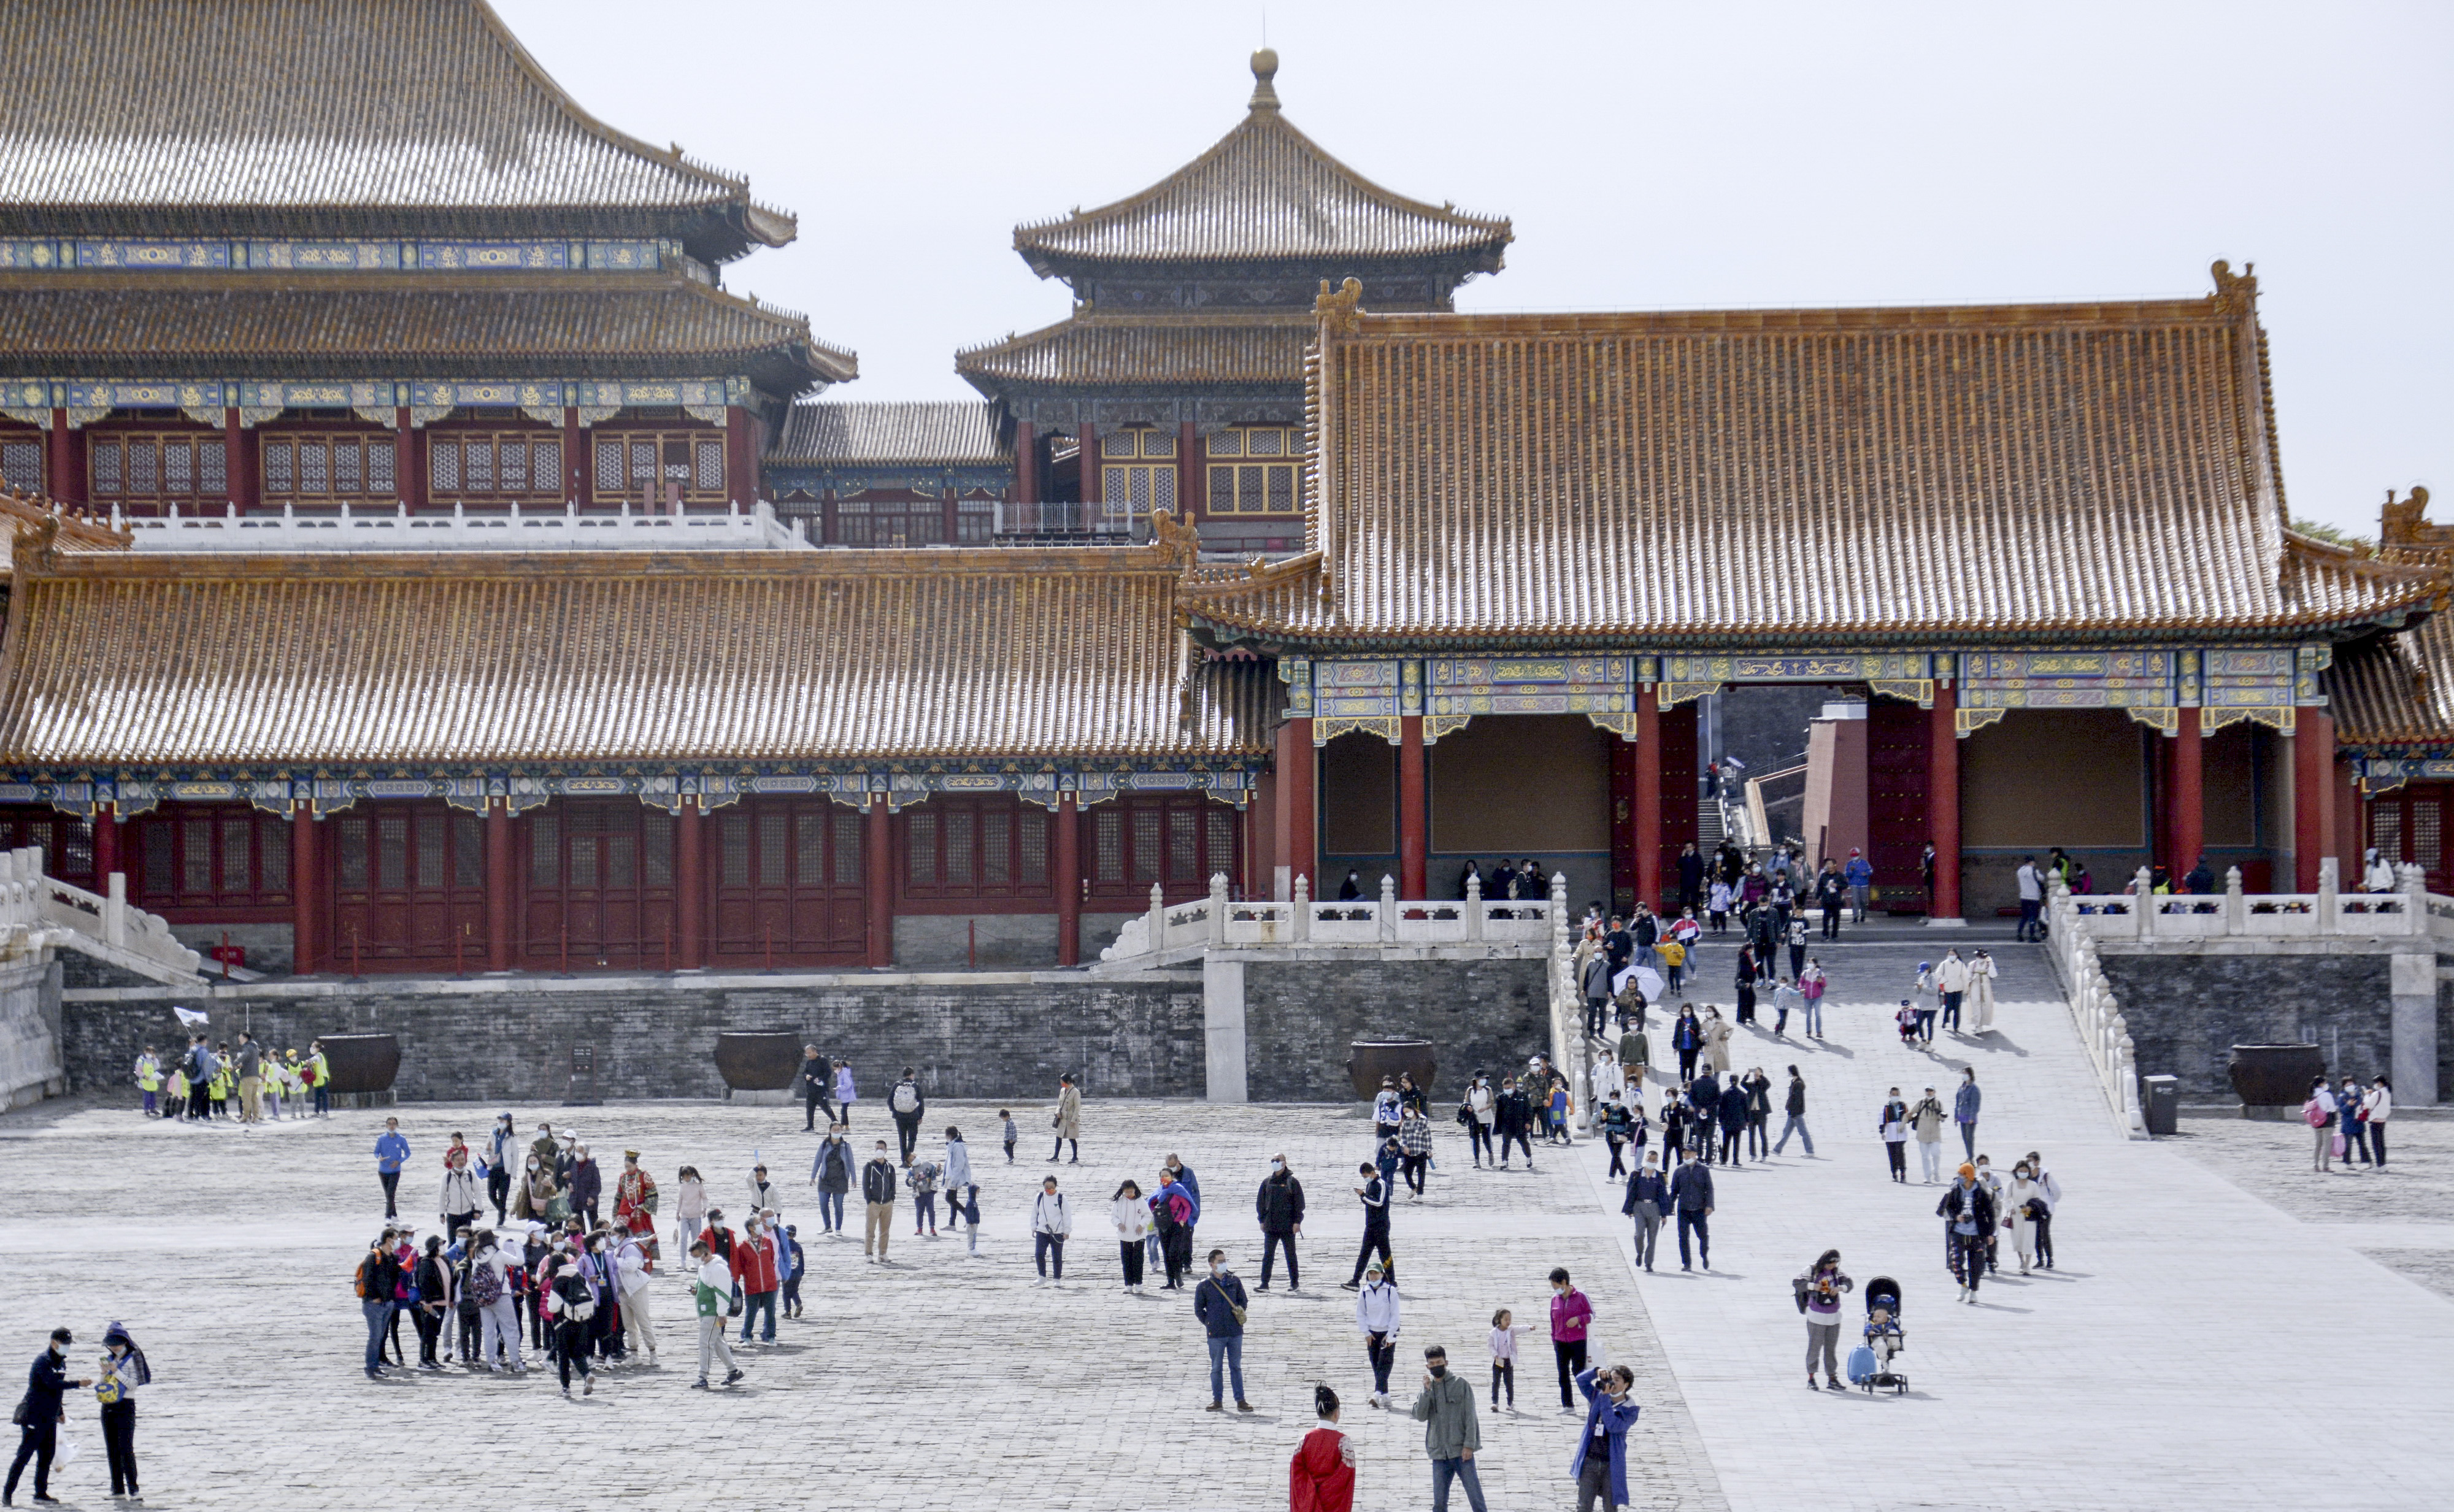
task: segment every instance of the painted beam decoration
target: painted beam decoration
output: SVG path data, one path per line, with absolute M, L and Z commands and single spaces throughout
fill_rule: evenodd
M 1424 741 L 1432 743 L 1480 715 L 1585 715 L 1595 725 L 1631 740 L 1636 737 L 1636 691 L 1639 658 L 1633 655 L 1433 658 L 1425 663 Z
M 685 255 L 679 243 L 668 240 L 557 241 L 534 240 L 456 240 L 453 241 L 323 240 L 0 239 L 0 272 L 167 271 L 360 272 L 651 272 Z
M 1313 738 L 1315 746 L 1324 745 L 1338 736 L 1358 730 L 1378 735 L 1393 745 L 1400 740 L 1400 694 L 1403 677 L 1400 661 L 1393 659 L 1329 659 L 1311 663 Z
M 468 773 L 426 776 L 342 776 L 287 774 L 90 774 L 63 779 L 49 774 L 18 773 L 0 782 L 0 802 L 38 803 L 89 819 L 105 805 L 125 820 L 172 802 L 245 803 L 278 815 L 304 809 L 319 817 L 369 801 L 440 801 L 475 813 L 497 801 L 515 814 L 567 797 L 629 797 L 676 813 L 687 798 L 696 798 L 704 813 L 759 796 L 820 796 L 858 808 L 881 796 L 892 812 L 940 794 L 1008 794 L 1055 811 L 1067 792 L 1083 807 L 1135 793 L 1198 793 L 1240 808 L 1250 803 L 1257 774 L 1242 764 L 1201 762 L 1148 767 L 1033 767 L 1018 763 L 906 762 L 869 768 L 671 773 Z
M 48 429 L 54 410 L 65 411 L 71 429 L 104 417 L 115 410 L 178 411 L 202 424 L 220 426 L 227 411 L 236 411 L 243 426 L 253 427 L 293 409 L 348 407 L 368 422 L 391 427 L 404 409 L 415 427 L 442 418 L 457 408 L 517 410 L 533 419 L 559 425 L 566 408 L 575 409 L 582 423 L 599 423 L 627 407 L 675 406 L 695 419 L 721 424 L 728 406 L 749 404 L 754 390 L 746 375 L 692 379 L 596 380 L 490 380 L 437 378 L 365 381 L 321 379 L 222 381 L 140 381 L 65 378 L 0 380 L 0 414 Z
M 2395 790 L 2411 781 L 2454 782 L 2454 758 L 2443 756 L 2385 756 L 2362 758 L 2357 763 L 2359 784 L 2363 796 L 2373 796 Z
M 1878 695 L 1918 701 L 1922 708 L 1932 706 L 1934 678 L 1939 675 L 1930 653 L 1837 653 L 1777 655 L 1674 655 L 1661 657 L 1659 705 L 1666 709 L 1732 685 L 1799 683 L 1868 683 Z

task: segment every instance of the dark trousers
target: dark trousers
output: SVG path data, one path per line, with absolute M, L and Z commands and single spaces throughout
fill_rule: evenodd
M 498 1225 L 505 1221 L 508 1202 L 511 1187 L 511 1172 L 498 1167 L 489 1172 L 488 1179 L 488 1200 L 496 1210 Z
M 1677 1214 L 1679 1248 L 1683 1269 L 1690 1265 L 1689 1235 L 1691 1228 L 1695 1235 L 1697 1257 L 1709 1270 L 1709 1235 L 1707 1216 L 1702 1210 L 1680 1209 Z
M 1934 1036 L 1937 1010 L 1921 1008 L 1916 1011 L 1919 1038 L 1930 1043 Z
M 2377 1166 L 2383 1167 L 2386 1162 L 2386 1125 L 2381 1122 L 2365 1125 Z
M 2346 1143 L 2345 1158 L 2347 1164 L 2351 1155 L 2358 1154 L 2364 1162 L 2371 1161 L 2367 1133 L 2369 1126 L 2356 1119 L 2347 1118 L 2342 1121 Z
M 588 1324 L 577 1321 L 563 1321 L 555 1329 L 560 1384 L 565 1390 L 569 1389 L 574 1365 L 584 1381 L 590 1375 L 589 1346 L 587 1338 Z
M 1608 998 L 1589 998 L 1586 1002 L 1586 1034 L 1592 1038 L 1599 1038 L 1603 1035 L 1606 1022 Z
M 1043 1278 L 1050 1277 L 1053 1258 L 1055 1279 L 1061 1280 L 1062 1270 L 1064 1240 L 1062 1236 L 1036 1230 L 1034 1235 L 1035 1244 L 1035 1264 L 1037 1274 Z
M 1885 1140 L 1885 1146 L 1888 1162 L 1889 1173 L 1896 1181 L 1905 1181 L 1905 1141 Z
M 1735 988 L 1736 998 L 1735 1021 L 1741 1024 L 1752 1023 L 1755 1018 L 1756 1000 L 1756 988 L 1751 984 L 1740 984 Z
M 1822 911 L 1821 929 L 1822 937 L 1836 939 L 1840 937 L 1840 917 L 1841 908 L 1838 905 L 1827 905 Z
M 441 1329 L 441 1318 L 432 1311 L 428 1303 L 420 1302 L 412 1308 L 412 1320 L 417 1335 L 421 1366 L 438 1363 L 437 1351 Z
M 1377 1333 L 1367 1334 L 1367 1359 L 1373 1374 L 1375 1394 L 1386 1395 L 1389 1389 L 1389 1379 L 1395 1358 L 1395 1344 L 1387 1335 Z
M 1124 1283 L 1129 1286 L 1142 1284 L 1146 1245 L 1142 1240 L 1120 1241 L 1119 1246 Z M 1292 1274 L 1292 1246 L 1289 1251 Z
M 1504 1386 L 1508 1405 L 1513 1408 L 1514 1402 L 1514 1361 L 1495 1361 L 1492 1366 L 1492 1404 L 1495 1411 L 1500 1406 L 1502 1391 Z
M 1161 1234 L 1161 1253 L 1165 1267 L 1166 1286 L 1179 1287 L 1183 1277 L 1191 1269 L 1192 1228 L 1183 1224 L 1172 1224 Z
M 1055 1138 L 1050 1159 L 1053 1162 L 1065 1153 L 1066 1146 L 1070 1143 L 1072 1147 L 1072 1159 L 1078 1163 L 1078 1139 L 1070 1139 L 1066 1137 L 1059 1135 Z
M 2052 1221 L 2050 1212 L 2036 1219 L 2034 1225 L 2034 1240 L 2035 1251 L 2039 1261 L 2044 1268 L 2053 1268 Z
M 396 1218 L 396 1195 L 399 1179 L 399 1172 L 380 1172 L 379 1178 L 384 1193 L 388 1219 Z
M 1694 1049 L 1681 1049 L 1677 1052 L 1680 1070 L 1679 1074 L 1681 1083 L 1692 1081 L 1699 1051 Z
M 1585 1368 L 1587 1361 L 1587 1343 L 1585 1340 L 1555 1341 L 1554 1345 L 1562 1407 L 1575 1406 L 1573 1379 Z
M 835 1121 L 825 1092 L 819 1086 L 808 1085 L 805 1089 L 805 1132 L 815 1132 L 815 1118 L 820 1109 L 828 1109 L 830 1113 L 830 1123 Z
M 1750 1113 L 1745 1127 L 1747 1155 L 1760 1159 L 1766 1155 L 1768 1142 L 1766 1121 L 1768 1116 Z
M 1487 1155 L 1496 1164 L 1498 1157 L 1495 1151 L 1491 1126 L 1477 1118 L 1468 1123 L 1468 1127 L 1476 1164 L 1480 1165 Z
M 188 1101 L 188 1116 L 193 1119 L 202 1119 L 208 1116 L 210 1105 L 207 1084 L 196 1082 L 191 1079 Z
M 1607 1139 L 1610 1155 L 1610 1165 L 1607 1175 L 1611 1177 L 1620 1177 L 1627 1174 L 1623 1168 L 1623 1158 L 1626 1147 L 1625 1142 L 1615 1136 Z
M 1953 1249 L 1952 1267 L 1957 1280 L 1972 1292 L 1976 1291 L 1986 1268 L 1986 1234 L 1977 1233 L 1964 1235 L 1954 1233 L 1951 1237 Z
M 1739 1163 L 1739 1140 L 1742 1125 L 1722 1124 L 1720 1129 L 1720 1159 L 1721 1163 L 1734 1164 Z
M 839 1232 L 843 1229 L 846 1193 L 841 1190 L 821 1189 L 818 1195 L 822 1220 L 822 1228 L 827 1231 Z
M 1503 1163 L 1507 1161 L 1512 1144 L 1522 1151 L 1530 1166 L 1532 1159 L 1530 1145 L 1526 1133 L 1521 1126 L 1514 1129 L 1504 1130 L 1499 1135 L 1498 1159 Z
M 1264 1240 L 1265 1246 L 1260 1277 L 1260 1285 L 1266 1287 L 1270 1284 L 1274 1259 L 1283 1245 L 1288 1283 L 1291 1290 L 1299 1286 L 1297 1255 L 1296 1236 L 1289 1230 L 1269 1229 L 1265 1231 Z
M 915 1114 L 908 1116 L 897 1114 L 895 1119 L 900 1148 L 901 1160 L 906 1164 L 910 1163 L 915 1151 L 919 1129 L 920 1115 Z
M 1960 992 L 1943 992 L 1941 996 L 1941 1017 L 1944 1027 L 1957 1031 L 1961 1026 L 1961 1015 L 1963 994 Z
M 1430 1159 L 1429 1156 L 1404 1155 L 1400 1160 L 1400 1175 L 1409 1188 L 1418 1198 L 1425 1189 L 1426 1172 Z
M 1391 1254 L 1388 1224 L 1385 1220 L 1375 1222 L 1367 1220 L 1352 1280 L 1359 1284 L 1369 1260 L 1377 1250 L 1390 1280 L 1394 1282 L 1394 1261 Z
M 134 1403 L 131 1400 L 105 1404 L 100 1408 L 101 1429 L 112 1483 L 112 1495 L 139 1495 L 138 1473 L 133 1449 Z
M 2042 938 L 2044 931 L 2040 918 L 2042 900 L 2022 898 L 2020 903 L 2020 919 L 2015 937 L 2022 941 L 2030 939 L 2033 931 L 2034 937 Z
M 48 1420 L 38 1423 L 26 1425 L 21 1428 L 21 1441 L 7 1478 L 6 1492 L 12 1499 L 25 1466 L 30 1458 L 35 1465 L 33 1490 L 36 1496 L 48 1495 L 49 1475 L 57 1448 L 57 1420 Z

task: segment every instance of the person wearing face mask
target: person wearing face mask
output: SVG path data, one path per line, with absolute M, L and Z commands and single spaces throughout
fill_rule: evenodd
M 855 1174 L 856 1159 L 844 1135 L 843 1125 L 832 1124 L 814 1159 L 811 1179 L 818 1194 L 823 1232 L 842 1235 L 845 1226 L 844 1204 Z
M 1370 1404 L 1386 1408 L 1389 1404 L 1389 1376 L 1395 1361 L 1395 1341 L 1399 1331 L 1401 1303 L 1397 1287 L 1385 1280 L 1383 1267 L 1376 1262 L 1367 1269 L 1365 1284 L 1358 1290 L 1356 1308 L 1357 1325 L 1366 1339 L 1368 1361 L 1375 1381 Z
M 764 1312 L 764 1325 L 760 1342 L 774 1344 L 775 1336 L 775 1300 L 781 1283 L 777 1243 L 765 1220 L 755 1211 L 746 1220 L 742 1237 L 734 1246 L 732 1268 L 745 1297 L 738 1342 L 750 1343 L 754 1325 Z
M 100 1404 L 100 1424 L 112 1482 L 112 1496 L 141 1499 L 133 1443 L 136 1389 L 151 1384 L 152 1377 L 146 1357 L 121 1323 L 111 1321 L 104 1336 L 105 1350 L 94 1390 Z
M 1425 1349 L 1426 1374 L 1410 1416 L 1426 1424 L 1423 1443 L 1433 1470 L 1433 1512 L 1447 1512 L 1451 1482 L 1462 1481 L 1472 1512 L 1488 1512 L 1473 1459 L 1480 1446 L 1474 1386 L 1450 1372 L 1445 1347 L 1435 1344 Z
M 1227 1268 L 1225 1251 L 1215 1249 L 1208 1256 L 1209 1274 L 1196 1286 L 1194 1302 L 1197 1319 L 1204 1325 L 1210 1356 L 1213 1399 L 1206 1411 L 1223 1411 L 1222 1361 L 1232 1379 L 1237 1410 L 1249 1413 L 1257 1410 L 1246 1399 L 1240 1365 L 1248 1299 L 1240 1280 Z
M 1394 1275 L 1394 1260 L 1390 1245 L 1389 1185 L 1374 1163 L 1364 1162 L 1358 1165 L 1361 1183 L 1354 1189 L 1363 1211 L 1364 1230 L 1354 1275 L 1342 1288 L 1350 1290 L 1359 1290 L 1367 1259 L 1377 1251 L 1384 1266 Z
M 1283 1246 L 1289 1291 L 1299 1290 L 1297 1242 L 1305 1208 L 1304 1190 L 1282 1154 L 1273 1158 L 1271 1174 L 1260 1182 L 1257 1200 L 1257 1213 L 1264 1238 L 1264 1255 L 1257 1291 L 1270 1290 L 1273 1260 Z
M 49 1501 L 49 1478 L 57 1448 L 57 1426 L 64 1417 L 63 1397 L 67 1389 L 91 1386 L 91 1379 L 70 1380 L 66 1375 L 66 1354 L 74 1341 L 71 1331 L 64 1326 L 52 1330 L 47 1349 L 35 1359 L 30 1370 L 28 1389 L 16 1415 L 22 1438 L 6 1481 L 5 1501 L 12 1499 L 29 1460 L 34 1462 L 33 1496 L 38 1500 Z
M 499 1113 L 494 1128 L 486 1139 L 480 1161 L 481 1172 L 487 1184 L 488 1200 L 496 1211 L 498 1226 L 505 1222 L 514 1177 L 521 1166 L 518 1138 L 512 1113 Z
M 1593 1312 L 1589 1299 L 1575 1286 L 1565 1267 L 1554 1267 L 1548 1278 L 1555 1295 L 1550 1309 L 1550 1331 L 1554 1344 L 1563 1413 L 1575 1412 L 1574 1399 L 1570 1394 L 1575 1374 L 1584 1369 L 1587 1361 L 1588 1334 Z
M 959 1219 L 966 1224 L 968 1240 L 967 1253 L 976 1255 L 977 1251 L 979 1220 L 976 1197 L 977 1188 L 969 1164 L 967 1145 L 955 1125 L 946 1127 L 946 1159 L 944 1165 L 944 1180 L 948 1202 L 950 1224 Z
M 1631 1399 L 1633 1371 L 1623 1365 L 1580 1372 L 1575 1382 L 1589 1403 L 1585 1425 L 1570 1466 L 1578 1485 L 1578 1512 L 1608 1512 L 1627 1504 L 1627 1435 L 1638 1420 L 1640 1409 Z
M 871 1263 L 885 1263 L 894 1222 L 899 1177 L 885 1139 L 875 1140 L 873 1155 L 860 1173 L 866 1211 L 863 1258 Z
M 1646 1271 L 1653 1270 L 1659 1227 L 1672 1210 L 1671 1188 L 1659 1167 L 1655 1153 L 1647 1150 L 1639 1170 L 1629 1179 L 1621 1212 L 1635 1219 L 1636 1258 Z

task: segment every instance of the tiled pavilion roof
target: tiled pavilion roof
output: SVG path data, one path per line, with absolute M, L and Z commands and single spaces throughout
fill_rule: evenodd
M 2454 624 L 2440 614 L 2404 635 L 2377 636 L 2339 651 L 2327 678 L 2339 744 L 2360 747 L 2417 746 L 2454 750 Z M 2386 560 L 2454 573 L 2454 528 L 2425 521 L 2428 490 L 2416 487 L 2404 500 L 2389 500 L 2383 513 L 2380 555 Z
M 0 273 L 0 375 L 179 378 L 204 374 L 399 375 L 405 372 L 457 376 L 703 375 L 746 367 L 783 393 L 856 376 L 856 357 L 813 337 L 806 319 L 712 288 L 678 273 L 289 274 L 274 284 L 246 273 Z
M 795 220 L 751 201 L 746 181 L 614 131 L 580 109 L 478 0 L 0 0 L 0 233 L 399 235 L 403 234 L 674 234 L 712 262 L 794 239 Z
M 990 393 L 1028 387 L 1237 385 L 1297 386 L 1302 383 L 1304 353 L 1315 327 L 1306 313 L 1253 312 L 1107 315 L 1087 312 L 1040 330 L 957 353 L 956 369 L 965 378 Z
M 1042 277 L 1102 264 L 1345 260 L 1451 257 L 1466 259 L 1478 271 L 1497 271 L 1512 232 L 1507 219 L 1473 215 L 1400 196 L 1371 182 L 1333 156 L 1286 120 L 1274 89 L 1277 56 L 1266 49 L 1253 60 L 1257 82 L 1247 116 L 1201 156 L 1140 193 L 1103 207 L 1016 229 L 1015 247 Z
M 1185 757 L 1251 756 L 1267 750 L 1271 672 L 1261 663 L 1201 660 L 1175 623 L 1175 576 L 1151 551 L 1063 551 L 595 554 L 483 559 L 468 555 L 194 557 L 64 553 L 19 564 L 0 666 L 0 763 L 22 768 L 849 760 L 901 757 Z
M 982 401 L 815 401 L 795 405 L 767 459 L 771 465 L 815 467 L 873 464 L 900 465 L 993 466 L 1012 463 L 1011 446 L 1000 437 L 995 405 Z
M 1185 590 L 1186 610 L 1228 635 L 1302 643 L 1380 641 L 1699 645 L 1991 642 L 2125 635 L 2334 633 L 2425 613 L 2444 598 L 2445 575 L 2303 538 L 2286 526 L 2252 283 L 2219 264 L 2214 297 L 2124 304 L 1579 315 L 1361 314 L 1347 295 L 1325 297 L 1312 397 L 1318 430 L 1307 497 L 1309 555 L 1257 576 L 1206 569 Z

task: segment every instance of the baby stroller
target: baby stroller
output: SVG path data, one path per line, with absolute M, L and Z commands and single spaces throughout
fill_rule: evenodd
M 1846 1370 L 1853 1384 L 1860 1385 L 1870 1395 L 1879 1389 L 1891 1389 L 1903 1395 L 1909 1386 L 1908 1377 L 1892 1369 L 1896 1356 L 1906 1347 L 1901 1320 L 1900 1283 L 1888 1277 L 1877 1277 L 1863 1289 L 1868 1317 L 1863 1342 L 1850 1352 Z

